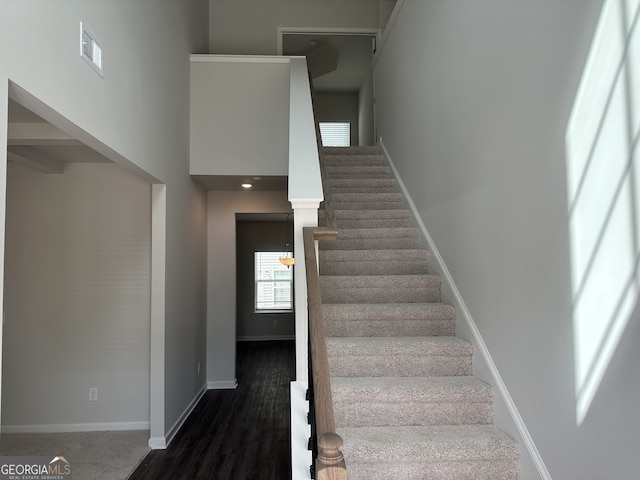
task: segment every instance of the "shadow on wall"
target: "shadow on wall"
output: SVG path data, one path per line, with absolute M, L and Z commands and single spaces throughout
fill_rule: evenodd
M 578 426 L 584 421 L 630 320 L 640 294 L 640 279 L 638 268 L 640 257 L 640 183 L 637 146 L 639 136 L 640 112 L 640 31 L 638 27 L 640 4 L 624 0 L 607 0 L 604 4 L 566 132 L 567 184 L 569 210 L 568 214 L 571 248 L 576 411 L 576 419 Z

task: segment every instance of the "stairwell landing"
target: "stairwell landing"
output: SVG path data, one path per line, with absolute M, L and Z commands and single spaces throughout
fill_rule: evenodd
M 324 147 L 326 169 L 338 231 L 336 242 L 321 242 L 319 258 L 320 284 L 337 433 L 344 439 L 344 452 L 349 480 L 453 480 L 516 480 L 519 476 L 519 453 L 517 444 L 493 425 L 493 389 L 472 375 L 473 346 L 455 336 L 455 309 L 440 300 L 440 277 L 429 274 L 429 252 L 419 246 L 419 233 L 386 162 L 377 147 Z

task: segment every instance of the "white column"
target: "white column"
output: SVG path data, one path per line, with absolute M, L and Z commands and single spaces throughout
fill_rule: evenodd
M 319 200 L 292 202 L 294 213 L 294 252 L 296 260 L 294 274 L 295 302 L 295 326 L 296 348 L 296 381 L 308 382 L 308 319 L 306 273 L 304 255 L 303 227 L 309 226 L 314 227 L 318 225 L 318 214 Z

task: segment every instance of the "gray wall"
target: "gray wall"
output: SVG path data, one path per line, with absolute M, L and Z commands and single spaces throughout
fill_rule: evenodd
M 351 125 L 351 145 L 359 145 L 358 137 L 359 131 L 359 97 L 358 93 L 346 92 L 316 92 L 314 97 L 316 114 L 320 122 L 349 122 Z
M 361 87 L 358 96 L 358 145 L 365 146 L 377 144 L 376 139 L 374 121 L 374 101 L 373 80 L 373 76 L 369 76 L 365 81 Z
M 159 300 L 154 307 L 162 315 L 158 320 L 161 330 L 151 337 L 152 352 L 155 344 L 158 354 L 150 369 L 159 373 L 151 382 L 152 419 L 152 434 L 160 443 L 204 385 L 204 370 L 197 374 L 197 364 L 204 361 L 204 266 L 206 213 L 206 194 L 189 179 L 189 54 L 207 50 L 207 1 L 179 2 L 142 0 L 134 2 L 58 1 L 35 0 L 30 2 L 9 1 L 0 3 L 0 150 L 0 162 L 5 159 L 7 120 L 6 109 L 9 81 L 25 90 L 47 120 L 54 120 L 70 132 L 99 149 L 110 158 L 155 182 L 166 184 L 166 211 L 162 209 L 156 219 L 158 224 L 167 224 L 151 244 L 159 247 L 159 261 L 151 273 L 159 275 Z M 100 77 L 79 55 L 79 27 L 82 20 L 102 43 L 104 58 L 104 77 Z M 4 225 L 4 203 L 0 203 L 0 224 Z M 0 199 L 5 199 L 4 184 L 0 176 Z
M 245 191 L 241 192 L 227 191 L 209 191 L 208 198 L 207 223 L 208 227 L 207 290 L 207 383 L 210 388 L 234 388 L 236 380 L 235 371 L 235 347 L 237 338 L 236 319 L 237 310 L 236 305 L 236 213 L 260 214 L 265 213 L 291 213 L 291 207 L 285 191 Z
M 236 226 L 237 292 L 237 340 L 252 340 L 293 339 L 295 334 L 294 313 L 254 313 L 255 286 L 254 265 L 254 251 L 285 251 L 285 237 L 291 246 L 289 251 L 293 252 L 293 222 L 277 221 L 237 221 Z
M 82 428 L 123 428 L 148 429 L 149 415 L 150 254 L 151 186 L 146 182 L 114 164 L 70 164 L 63 175 L 47 175 L 9 164 L 7 202 L 3 370 L 3 431 L 34 431 Z M 89 387 L 98 387 L 98 403 L 88 403 Z
M 636 460 L 640 383 L 638 378 L 640 317 L 631 296 L 620 341 L 582 422 L 577 414 L 575 346 L 576 338 L 571 271 L 575 245 L 570 236 L 567 183 L 567 139 L 571 113 L 603 1 L 595 0 L 516 2 L 504 0 L 461 1 L 433 0 L 405 0 L 375 66 L 377 128 L 450 272 L 553 479 L 635 478 L 639 472 Z M 609 165 L 599 177 L 606 184 L 614 166 L 628 161 L 629 144 L 622 140 L 622 149 L 607 148 Z M 623 50 L 617 44 L 624 36 L 618 20 L 606 38 L 611 40 L 606 58 L 616 60 Z M 619 272 L 601 273 L 598 297 L 605 302 L 621 294 L 608 288 Z M 540 478 L 527 462 L 522 479 Z M 609 73 L 599 64 L 593 70 L 603 79 Z M 612 86 L 602 83 L 605 99 Z M 637 121 L 631 129 L 632 136 L 637 134 Z M 602 319 L 593 318 L 594 329 Z M 602 197 L 592 204 L 597 209 Z

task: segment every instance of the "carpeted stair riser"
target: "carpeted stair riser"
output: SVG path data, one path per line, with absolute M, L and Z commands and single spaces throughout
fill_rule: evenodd
M 390 169 L 386 166 L 337 166 L 335 167 L 326 167 L 327 180 L 336 179 L 386 179 L 390 178 Z
M 397 183 L 392 178 L 385 178 L 383 179 L 329 179 L 329 185 L 332 194 L 343 193 L 368 193 L 372 192 L 383 193 L 398 193 Z
M 332 204 L 335 210 L 361 209 L 364 210 L 386 210 L 403 209 L 405 208 L 402 202 L 380 201 L 370 200 L 372 201 L 361 201 L 357 202 L 336 200 L 332 198 Z
M 441 281 L 440 277 L 432 275 L 337 275 L 328 276 L 324 275 L 320 277 L 321 298 L 323 303 L 390 303 L 405 302 L 409 303 L 432 302 L 439 302 Z
M 492 389 L 485 383 L 468 376 L 449 377 L 335 377 L 332 381 L 332 389 L 336 427 L 435 425 L 487 424 L 492 422 L 493 408 L 493 398 Z
M 370 204 L 376 204 L 383 205 L 387 203 L 393 204 L 394 206 L 387 209 L 396 209 L 395 204 L 399 204 L 402 205 L 402 197 L 400 193 L 394 192 L 384 192 L 346 193 L 331 193 L 332 204 L 344 204 L 353 205 L 352 209 L 360 209 L 360 205 L 366 206 Z M 387 208 L 379 208 L 383 210 Z
M 320 275 L 377 275 L 428 274 L 428 255 L 426 250 L 417 250 L 321 250 L 319 258 Z
M 327 337 L 327 349 L 331 377 L 385 377 L 392 376 L 407 377 L 430 376 L 468 376 L 472 374 L 472 349 L 468 342 L 455 338 L 457 337 Z
M 357 210 L 347 209 L 345 210 L 334 210 L 334 214 L 338 229 L 353 229 L 376 228 L 412 228 L 414 224 L 407 209 L 381 210 Z M 324 209 L 319 212 L 319 225 L 326 226 L 326 219 Z
M 342 448 L 348 467 L 349 480 L 512 480 L 518 478 L 518 448 L 512 439 L 491 425 L 437 425 L 433 426 L 389 427 L 347 427 L 339 428 L 337 433 L 343 438 L 345 444 Z
M 325 155 L 325 167 L 346 166 L 387 166 L 383 155 L 375 154 L 377 155 Z
M 380 304 L 322 304 L 326 335 L 330 337 L 359 337 L 424 336 L 455 336 L 455 310 L 452 306 L 440 303 L 413 303 L 409 304 L 389 303 Z
M 338 230 L 338 236 L 337 240 L 330 242 L 323 242 L 320 248 L 324 250 L 362 250 L 366 249 L 377 250 L 402 249 L 414 249 L 418 248 L 419 244 L 418 230 L 414 228 L 373 228 L 369 229 L 346 229 Z

